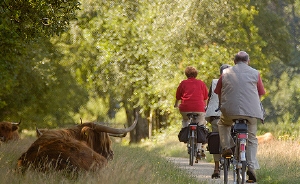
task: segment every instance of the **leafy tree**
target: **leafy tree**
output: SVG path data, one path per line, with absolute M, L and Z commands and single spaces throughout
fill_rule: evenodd
M 78 1 L 56 1 L 52 2 L 44 1 L 23 1 L 4 0 L 0 2 L 0 53 L 2 57 L 0 59 L 1 86 L 0 91 L 0 119 L 16 121 L 16 119 L 23 119 L 22 127 L 31 127 L 36 123 L 44 122 L 47 116 L 51 116 L 60 121 L 55 126 L 63 121 L 68 113 L 72 108 L 76 108 L 75 102 L 82 103 L 82 97 L 78 98 L 78 102 L 73 100 L 75 93 L 79 93 L 79 88 L 70 77 L 67 77 L 68 73 L 60 71 L 67 70 L 62 68 L 57 60 L 61 55 L 54 49 L 49 41 L 49 37 L 67 30 L 68 23 L 75 18 L 75 12 L 79 7 Z M 72 95 L 60 96 L 56 93 L 59 88 L 62 94 L 66 94 L 73 91 Z M 50 103 L 58 100 L 61 102 L 64 98 L 64 104 L 56 104 Z M 62 87 L 69 87 L 76 86 L 71 90 Z M 69 81 L 63 81 L 62 78 L 69 78 Z
M 91 90 L 90 96 L 96 95 L 108 100 L 110 108 L 124 107 L 127 113 L 128 122 L 132 122 L 134 111 L 139 109 L 142 113 L 142 121 L 137 125 L 143 128 L 137 130 L 136 141 L 149 136 L 148 126 L 157 130 L 170 122 L 170 117 L 177 113 L 173 108 L 175 91 L 178 84 L 184 77 L 183 72 L 186 65 L 194 65 L 201 70 L 200 78 L 207 80 L 219 76 L 219 66 L 230 59 L 237 49 L 242 48 L 253 53 L 253 63 L 264 65 L 256 61 L 264 56 L 260 51 L 264 44 L 257 32 L 256 27 L 252 24 L 253 16 L 257 13 L 253 7 L 243 6 L 236 3 L 228 4 L 222 1 L 214 4 L 209 1 L 188 1 L 182 2 L 158 0 L 154 1 L 128 1 L 124 2 L 114 1 L 99 2 L 95 1 L 88 1 L 79 13 L 78 22 L 72 23 L 70 32 L 62 37 L 66 42 L 56 44 L 66 51 L 65 63 L 73 68 L 78 79 Z M 151 125 L 153 119 L 158 119 L 161 123 Z M 241 11 L 236 12 L 230 10 L 232 6 Z M 233 24 L 236 19 L 242 23 Z M 257 45 L 253 43 L 262 43 Z

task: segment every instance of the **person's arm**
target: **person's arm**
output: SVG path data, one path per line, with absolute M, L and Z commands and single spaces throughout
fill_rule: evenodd
M 218 94 L 219 103 L 218 108 L 222 107 L 221 106 L 221 96 L 222 95 Z
M 257 87 L 259 98 L 261 98 L 261 96 L 265 94 L 265 91 L 264 86 L 262 80 L 260 76 L 260 72 L 258 75 L 258 80 Z
M 174 106 L 176 109 L 179 105 L 179 100 L 176 99 Z
M 175 103 L 174 106 L 175 108 L 179 107 L 179 103 L 181 98 L 182 92 L 181 91 L 181 87 L 182 83 L 181 82 L 177 88 L 175 97 L 176 97 Z
M 219 103 L 219 107 L 221 107 L 221 96 L 222 82 L 222 75 L 221 75 L 217 83 L 216 87 L 214 91 L 217 95 L 218 93 Z
M 211 85 L 209 90 L 207 104 L 206 102 L 206 107 L 208 105 L 211 97 L 212 91 L 212 85 Z

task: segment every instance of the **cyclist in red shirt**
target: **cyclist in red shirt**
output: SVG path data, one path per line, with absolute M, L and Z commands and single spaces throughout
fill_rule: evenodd
M 192 112 L 194 113 L 198 113 L 199 115 L 197 119 L 198 125 L 203 125 L 206 123 L 205 118 L 205 109 L 208 97 L 208 90 L 206 84 L 202 81 L 198 79 L 196 79 L 198 72 L 194 67 L 188 66 L 185 70 L 185 74 L 187 78 L 188 79 L 181 81 L 181 82 L 178 87 L 176 93 L 176 101 L 174 107 L 179 107 L 179 110 L 182 116 L 182 128 L 187 127 L 189 123 L 189 118 L 188 120 L 187 114 Z M 203 146 L 201 143 L 198 143 L 197 147 L 202 149 L 200 153 L 200 150 L 198 150 L 199 155 L 201 153 L 201 157 L 205 157 Z M 179 102 L 181 102 L 180 104 L 179 106 Z

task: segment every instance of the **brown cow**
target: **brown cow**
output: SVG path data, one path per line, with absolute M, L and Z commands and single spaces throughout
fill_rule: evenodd
M 268 132 L 263 135 L 257 136 L 258 142 L 258 144 L 268 143 L 276 139 L 275 138 L 272 134 L 273 133 Z
M 6 142 L 12 140 L 19 140 L 19 135 L 18 131 L 19 125 L 21 122 L 17 123 L 11 122 L 0 122 L 0 141 L 2 142 Z
M 72 128 L 53 130 L 48 130 L 42 131 L 38 138 L 30 147 L 18 160 L 18 167 L 23 169 L 23 171 L 30 167 L 40 171 L 46 171 L 51 169 L 72 171 L 85 170 L 89 171 L 90 170 L 94 171 L 103 167 L 107 164 L 107 161 L 113 159 L 113 152 L 111 149 L 111 141 L 109 137 L 109 133 L 116 135 L 122 135 L 134 129 L 137 123 L 137 117 L 135 121 L 129 128 L 119 129 L 93 123 L 83 123 Z

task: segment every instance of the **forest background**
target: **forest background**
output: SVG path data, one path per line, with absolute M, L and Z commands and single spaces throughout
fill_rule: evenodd
M 300 100 L 300 0 L 214 0 L 93 0 L 80 1 L 74 0 L 54 1 L 42 0 L 36 1 L 2 0 L 0 7 L 0 121 L 21 121 L 21 130 L 35 128 L 35 126 L 53 128 L 65 126 L 86 121 L 109 122 L 109 126 L 120 126 L 126 122 L 128 127 L 133 121 L 135 112 L 139 112 L 140 116 L 136 130 L 132 132 L 130 138 L 133 143 L 149 137 L 154 133 L 175 124 L 180 124 L 179 112 L 174 107 L 176 89 L 181 80 L 185 79 L 184 70 L 186 66 L 195 66 L 199 71 L 198 78 L 204 81 L 209 88 L 211 80 L 219 77 L 219 67 L 225 63 L 233 65 L 233 56 L 242 49 L 250 54 L 251 66 L 260 70 L 267 93 L 262 100 L 267 115 L 265 122 L 284 125 L 281 133 L 299 137 L 300 112 L 297 108 Z

